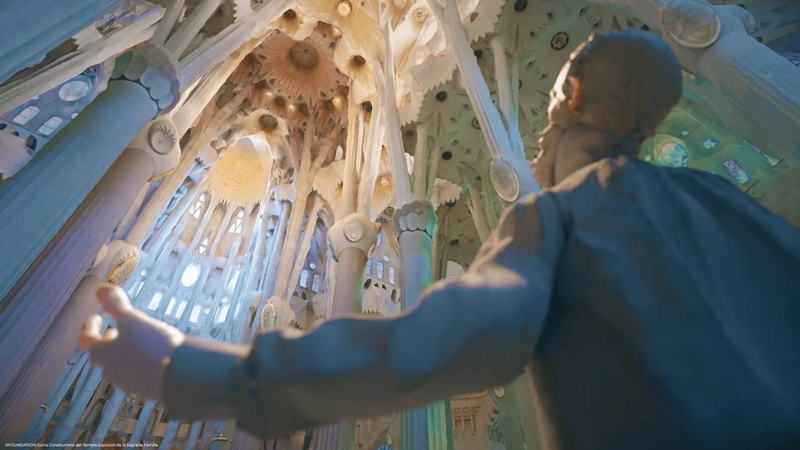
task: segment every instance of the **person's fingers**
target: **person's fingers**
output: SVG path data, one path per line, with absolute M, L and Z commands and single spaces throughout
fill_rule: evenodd
M 81 333 L 78 344 L 82 350 L 87 351 L 94 345 L 103 342 L 104 338 L 100 333 L 103 322 L 101 315 L 94 314 L 88 318 L 81 328 Z
M 109 313 L 114 319 L 119 319 L 132 309 L 132 306 L 128 297 L 124 290 L 117 286 L 110 284 L 106 284 L 98 289 L 96 294 L 98 299 L 105 311 Z

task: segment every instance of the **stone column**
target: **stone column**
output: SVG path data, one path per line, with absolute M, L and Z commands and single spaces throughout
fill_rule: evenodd
M 363 281 L 367 260 L 371 257 L 377 243 L 378 228 L 367 216 L 357 213 L 351 213 L 334 223 L 328 233 L 330 248 L 335 261 L 338 266 L 332 300 L 330 317 L 358 314 L 362 313 Z M 349 421 L 322 428 L 317 431 L 318 448 L 328 450 L 348 450 L 356 447 L 356 431 L 355 422 Z
M 491 398 L 497 406 L 499 411 L 500 423 L 506 448 L 511 449 L 525 449 L 525 440 L 519 414 L 516 405 L 517 395 L 514 382 L 505 386 L 493 388 L 489 393 Z
M 92 24 L 106 13 L 114 9 L 121 2 L 117 0 L 77 0 L 66 2 L 59 0 L 41 0 L 34 2 L 23 0 L 5 0 L 2 7 L 4 20 L 0 30 L 0 42 L 4 43 L 0 51 L 0 85 L 19 71 L 41 60 L 48 52 L 74 36 Z
M 493 158 L 490 168 L 491 179 L 501 199 L 507 203 L 511 203 L 524 196 L 539 192 L 541 188 L 533 176 L 529 162 L 509 137 L 509 132 L 491 98 L 490 92 L 477 62 L 462 24 L 456 0 L 444 0 L 444 7 L 436 0 L 426 0 L 434 13 L 447 41 L 452 47 L 459 71 L 464 81 L 464 85 L 480 123 L 488 148 Z
M 664 39 L 676 54 L 683 67 L 695 76 L 711 81 L 757 124 L 788 149 L 796 159 L 800 154 L 800 69 L 752 37 L 756 24 L 752 15 L 746 10 L 736 5 L 713 6 L 704 0 L 593 0 L 597 3 L 620 7 L 644 22 L 653 29 L 662 30 Z M 749 137 L 757 130 L 737 129 L 737 133 L 751 142 L 758 142 L 758 137 Z M 709 98 L 711 108 L 723 109 Z
M 432 284 L 433 275 L 432 264 L 432 244 L 436 231 L 436 215 L 430 200 L 416 199 L 396 211 L 393 218 L 395 230 L 399 237 L 401 262 L 403 268 L 401 305 L 403 310 L 411 309 L 416 303 L 422 291 Z M 431 443 L 429 439 L 430 430 L 428 420 L 428 406 L 411 411 L 401 413 L 402 429 L 402 437 L 401 442 L 403 450 L 425 450 L 431 448 L 440 448 Z M 433 430 L 434 437 L 437 432 Z
M 171 169 L 177 162 L 179 149 L 169 121 L 158 120 L 153 122 L 136 137 L 103 177 L 52 241 L 43 251 L 1 304 L 0 323 L 0 357 L 4 362 L 4 369 L 0 377 L 0 395 L 9 395 L 8 386 L 44 335 L 46 342 L 59 345 L 62 337 L 47 329 L 58 315 L 61 329 L 79 328 L 86 316 L 81 314 L 90 306 L 75 305 L 60 313 L 70 294 L 133 202 L 140 188 L 150 179 Z M 129 249 L 120 256 L 104 280 L 121 283 L 126 280 L 134 271 L 138 262 L 138 252 L 134 255 Z M 75 346 L 41 349 L 56 361 L 62 361 L 56 367 L 65 364 Z M 96 306 L 93 293 L 85 294 L 84 298 L 74 298 L 74 302 Z M 46 395 L 45 391 L 37 394 L 41 400 Z M 26 383 L 29 378 L 25 375 L 19 382 Z
M 140 130 L 159 113 L 173 106 L 178 100 L 178 67 L 174 59 L 155 46 L 148 45 L 118 57 L 108 88 L 39 151 L 36 157 L 11 179 L 0 191 L 0 214 L 4 219 L 0 224 L 0 254 L 4 255 L 3 264 L 0 268 L 0 298 L 5 296 L 42 251 Z M 0 305 L 0 315 L 6 316 L 7 298 Z M 0 330 L 0 341 L 4 342 L 7 336 Z M 141 186 L 130 187 L 136 195 Z
M 127 448 L 136 448 L 136 444 L 139 444 L 149 421 L 150 417 L 153 413 L 155 409 L 156 401 L 154 400 L 147 400 L 144 405 L 137 419 L 137 423 L 132 432 L 128 442 Z
M 102 248 L 97 257 L 94 265 L 80 282 L 42 338 L 9 387 L 0 397 L 0 440 L 7 442 L 22 442 L 25 431 L 31 423 L 68 360 L 73 355 L 80 332 L 80 324 L 90 315 L 98 312 L 99 308 L 94 295 L 97 289 L 110 279 L 118 283 L 124 281 L 120 273 L 130 273 L 129 268 L 134 267 L 139 258 L 139 251 L 134 247 L 117 240 Z

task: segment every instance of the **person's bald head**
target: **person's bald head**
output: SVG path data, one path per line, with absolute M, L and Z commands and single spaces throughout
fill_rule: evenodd
M 642 139 L 650 136 L 680 99 L 682 88 L 682 75 L 680 63 L 666 43 L 656 35 L 640 30 L 629 30 L 602 36 L 593 36 L 575 50 L 561 72 L 551 95 L 551 103 L 548 116 L 551 122 L 569 124 L 582 123 L 598 129 L 610 131 L 620 138 Z
M 543 187 L 554 185 L 574 171 L 593 161 L 620 155 L 635 157 L 643 140 L 654 134 L 656 129 L 679 100 L 682 92 L 682 71 L 675 55 L 664 41 L 656 35 L 638 30 L 628 30 L 607 35 L 592 37 L 575 50 L 561 72 L 551 92 L 551 99 L 548 111 L 549 126 L 542 133 L 539 140 L 540 154 L 534 165 L 536 178 Z

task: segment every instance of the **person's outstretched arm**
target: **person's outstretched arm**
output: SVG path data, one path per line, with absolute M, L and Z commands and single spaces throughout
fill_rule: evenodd
M 442 398 L 505 384 L 521 374 L 534 351 L 549 308 L 555 268 L 563 243 L 562 223 L 549 195 L 516 205 L 507 212 L 465 276 L 433 285 L 414 309 L 395 319 L 371 319 L 345 318 L 327 321 L 308 333 L 290 329 L 263 334 L 250 346 L 235 346 L 188 338 L 174 352 L 163 376 L 162 396 L 172 418 L 189 420 L 235 418 L 239 427 L 263 438 L 272 438 L 302 429 L 315 427 L 343 420 L 374 416 L 414 408 Z

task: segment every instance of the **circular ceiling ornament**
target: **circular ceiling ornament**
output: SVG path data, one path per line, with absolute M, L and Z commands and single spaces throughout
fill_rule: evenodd
M 559 31 L 553 35 L 550 41 L 550 45 L 553 50 L 559 51 L 565 48 L 569 43 L 570 39 L 569 34 L 563 31 Z
M 74 79 L 62 85 L 58 92 L 59 97 L 64 101 L 71 102 L 79 100 L 88 95 L 91 90 L 89 83 L 80 79 Z
M 336 10 L 339 15 L 344 18 L 349 17 L 352 12 L 352 4 L 346 0 L 341 0 L 337 5 Z
M 480 129 L 480 122 L 476 116 L 475 118 L 473 118 L 471 122 L 471 126 L 475 129 Z
M 151 126 L 148 132 L 148 141 L 152 149 L 159 154 L 164 155 L 170 152 L 177 143 L 177 137 L 174 129 L 168 122 L 160 121 Z
M 277 118 L 270 114 L 264 114 L 258 119 L 263 128 L 268 131 L 272 131 L 276 129 L 279 124 Z
M 509 203 L 518 200 L 520 193 L 520 182 L 517 174 L 509 164 L 500 159 L 493 159 L 490 165 L 490 176 L 494 186 L 500 198 Z
M 296 42 L 289 50 L 290 60 L 294 63 L 297 68 L 305 70 L 310 70 L 316 67 L 319 63 L 320 56 L 317 50 L 313 46 L 306 42 Z

